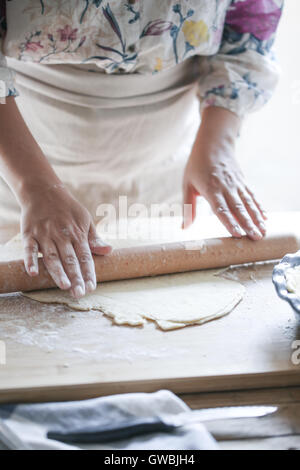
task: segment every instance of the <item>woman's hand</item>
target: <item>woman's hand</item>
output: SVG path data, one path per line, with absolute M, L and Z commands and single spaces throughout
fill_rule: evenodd
M 95 270 L 92 254 L 103 255 L 111 252 L 111 247 L 103 242 L 97 235 L 96 230 L 89 213 L 63 186 L 32 135 L 19 111 L 14 98 L 8 97 L 5 104 L 0 105 L 0 127 L 1 131 L 0 148 L 0 172 L 14 193 L 20 205 L 22 214 L 21 227 L 25 249 L 25 265 L 27 273 L 31 276 L 38 275 L 38 252 L 42 252 L 44 262 L 47 269 L 57 286 L 62 289 L 70 289 L 71 294 L 77 299 L 96 288 L 96 279 Z
M 183 227 L 187 228 L 194 220 L 196 213 L 196 196 L 204 196 L 210 204 L 213 211 L 231 234 L 235 237 L 242 237 L 242 228 L 251 239 L 258 240 L 262 238 L 266 232 L 264 221 L 267 217 L 252 192 L 245 183 L 244 178 L 234 156 L 235 141 L 239 128 L 239 118 L 232 113 L 222 108 L 212 107 L 204 110 L 202 122 L 185 171 L 183 187 L 184 195 L 184 204 L 189 204 L 192 210 L 184 210 L 185 215 Z
M 71 295 L 78 299 L 96 288 L 96 280 L 95 269 L 92 254 L 103 255 L 111 252 L 111 247 L 103 242 L 97 235 L 96 230 L 89 212 L 78 202 L 72 196 L 61 184 L 56 184 L 46 190 L 32 191 L 24 197 L 21 205 L 22 213 L 21 226 L 25 253 L 24 260 L 27 273 L 31 276 L 36 276 L 38 272 L 38 252 L 42 253 L 44 263 L 53 280 L 60 289 L 70 289 Z

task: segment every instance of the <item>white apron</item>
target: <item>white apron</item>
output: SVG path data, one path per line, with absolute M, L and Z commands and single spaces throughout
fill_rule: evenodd
M 200 123 L 199 104 L 197 96 L 197 57 L 193 57 L 171 69 L 152 75 L 129 74 L 107 75 L 91 65 L 42 65 L 8 58 L 8 66 L 17 72 L 16 86 L 20 94 L 15 100 L 29 128 L 58 176 L 80 202 L 90 211 L 93 218 L 97 222 L 96 209 L 101 204 L 114 204 L 117 208 L 120 196 L 127 196 L 129 205 L 133 203 L 152 204 L 181 202 L 183 169 L 190 152 Z M 0 226 L 11 225 L 19 222 L 20 214 L 18 204 L 4 181 L 0 180 Z

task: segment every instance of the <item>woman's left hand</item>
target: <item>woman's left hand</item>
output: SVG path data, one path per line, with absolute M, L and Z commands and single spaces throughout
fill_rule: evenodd
M 262 238 L 266 232 L 264 221 L 267 217 L 254 195 L 245 182 L 244 177 L 235 159 L 234 152 L 235 142 L 239 126 L 239 119 L 232 113 L 222 108 L 212 107 L 205 110 L 200 128 L 188 162 L 185 170 L 183 186 L 184 196 L 184 204 L 189 206 L 184 208 L 184 220 L 183 227 L 187 228 L 194 221 L 196 214 L 196 196 L 203 196 L 209 203 L 213 211 L 231 234 L 235 237 L 242 237 L 242 228 L 251 239 L 258 240 Z

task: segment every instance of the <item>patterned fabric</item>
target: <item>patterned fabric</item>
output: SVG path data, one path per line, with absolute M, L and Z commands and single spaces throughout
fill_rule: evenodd
M 46 64 L 70 63 L 79 64 L 89 63 L 97 65 L 101 73 L 126 73 L 155 74 L 170 68 L 192 56 L 199 56 L 199 97 L 203 106 L 222 106 L 240 115 L 258 108 L 268 100 L 276 84 L 278 72 L 271 49 L 282 10 L 283 0 L 163 0 L 65 0 L 0 0 L 1 7 L 0 20 L 0 36 L 2 55 L 0 59 L 0 80 L 5 83 L 6 95 L 17 95 L 13 82 L 13 73 L 5 67 L 5 55 L 24 61 L 30 61 Z
M 0 105 L 1 103 L 1 98 L 8 96 L 17 96 L 18 94 L 15 88 L 15 74 L 11 70 L 6 67 L 6 62 L 5 58 L 2 53 L 0 49 Z M 6 22 L 6 2 L 1 0 L 0 1 L 0 47 L 3 41 L 7 27 Z
M 201 423 L 197 422 L 176 428 L 168 427 L 161 424 L 166 416 L 172 421 L 181 413 L 191 413 L 190 408 L 178 397 L 169 390 L 160 390 L 153 393 L 129 393 L 78 401 L 9 405 L 0 405 L 0 449 L 2 441 L 9 450 L 104 450 L 108 451 L 119 450 L 127 451 L 138 450 L 218 450 L 218 446 L 215 440 Z M 149 421 L 155 424 L 149 433 Z M 111 463 L 115 464 L 112 453 Z

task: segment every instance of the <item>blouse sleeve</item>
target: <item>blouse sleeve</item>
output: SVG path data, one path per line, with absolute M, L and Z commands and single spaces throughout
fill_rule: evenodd
M 9 96 L 18 96 L 18 92 L 15 88 L 15 72 L 7 67 L 6 59 L 3 53 L 3 42 L 5 34 L 6 28 L 5 6 L 6 0 L 0 0 L 0 99 Z
M 232 0 L 226 14 L 224 30 L 220 48 L 217 54 L 200 62 L 200 69 L 199 96 L 202 109 L 209 106 L 218 106 L 226 108 L 242 117 L 246 114 L 262 107 L 270 99 L 278 80 L 279 71 L 272 51 L 272 47 L 283 6 L 283 0 Z

